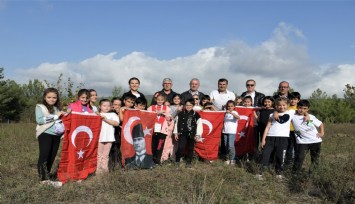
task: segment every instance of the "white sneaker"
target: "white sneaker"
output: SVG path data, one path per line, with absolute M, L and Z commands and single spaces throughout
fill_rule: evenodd
M 58 188 L 62 187 L 63 183 L 62 185 L 62 182 L 58 181 L 51 181 L 51 183 L 50 183 L 53 187 Z
M 235 166 L 236 164 L 236 160 L 231 160 L 230 163 L 231 165 Z
M 224 161 L 226 162 L 224 163 L 228 165 L 232 163 L 231 162 L 230 160 L 226 160 L 228 161 Z
M 264 179 L 263 175 L 259 174 L 258 173 L 255 177 L 260 181 L 263 181 Z
M 276 179 L 280 180 L 284 180 L 285 178 L 283 175 L 279 174 L 277 176 L 276 174 Z

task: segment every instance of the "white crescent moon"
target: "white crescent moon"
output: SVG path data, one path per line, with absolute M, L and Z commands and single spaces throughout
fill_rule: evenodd
M 209 135 L 213 129 L 213 125 L 210 123 L 211 122 L 205 119 L 202 119 L 202 124 L 206 124 L 209 128 L 209 133 L 206 135 Z
M 72 134 L 71 141 L 74 147 L 76 147 L 75 143 L 75 139 L 78 133 L 81 132 L 86 132 L 88 135 L 90 139 L 88 144 L 86 145 L 89 146 L 93 138 L 93 134 L 90 128 L 86 126 L 80 126 L 78 127 L 74 130 Z
M 133 141 L 131 133 L 130 127 L 133 122 L 137 120 L 140 120 L 140 118 L 136 116 L 132 116 L 134 117 L 130 117 L 124 127 L 124 137 L 126 141 L 130 144 L 133 144 Z

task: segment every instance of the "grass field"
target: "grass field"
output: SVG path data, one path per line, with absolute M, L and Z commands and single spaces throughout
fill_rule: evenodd
M 326 136 L 323 143 L 319 168 L 310 177 L 306 172 L 296 177 L 286 170 L 285 174 L 288 179 L 282 182 L 277 181 L 271 173 L 265 173 L 266 180 L 260 181 L 255 179 L 257 164 L 253 163 L 245 163 L 241 166 L 234 167 L 226 166 L 220 161 L 210 164 L 195 161 L 193 169 L 177 168 L 173 165 L 165 165 L 152 170 L 130 171 L 123 171 L 117 170 L 107 175 L 93 176 L 80 183 L 69 183 L 58 189 L 48 186 L 43 186 L 39 184 L 36 167 L 38 154 L 38 143 L 35 137 L 35 124 L 0 124 L 0 203 L 118 203 L 154 203 L 158 202 L 169 203 L 355 203 L 355 124 L 332 124 L 326 125 Z M 304 166 L 308 167 L 310 160 L 308 156 Z

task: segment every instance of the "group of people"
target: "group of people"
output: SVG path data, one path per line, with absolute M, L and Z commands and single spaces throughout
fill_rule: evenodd
M 317 166 L 322 139 L 324 135 L 324 125 L 315 117 L 308 113 L 310 106 L 309 100 L 301 100 L 301 95 L 297 92 L 289 93 L 289 83 L 285 81 L 280 82 L 277 95 L 267 96 L 255 90 L 256 82 L 251 79 L 246 81 L 246 91 L 236 98 L 234 93 L 228 90 L 228 80 L 224 78 L 218 79 L 218 88 L 207 95 L 199 91 L 200 81 L 196 78 L 191 79 L 189 90 L 179 94 L 172 90 L 172 81 L 169 77 L 162 80 L 163 89 L 155 93 L 149 107 L 146 97 L 139 90 L 140 80 L 134 76 L 128 82 L 130 90 L 123 94 L 121 98 L 115 97 L 110 100 L 102 98 L 96 107 L 97 94 L 95 90 L 81 89 L 77 95 L 77 101 L 67 106 L 67 111 L 63 111 L 61 107 L 58 90 L 54 88 L 48 88 L 44 91 L 42 104 L 36 104 L 36 119 L 37 123 L 36 134 L 39 144 L 38 174 L 42 183 L 51 183 L 49 176 L 60 142 L 60 137 L 63 133 L 64 129 L 60 119 L 63 115 L 68 114 L 72 111 L 86 113 L 96 113 L 102 117 L 102 127 L 99 140 L 96 174 L 109 172 L 109 162 L 113 168 L 117 165 L 121 165 L 120 151 L 121 135 L 121 127 L 126 109 L 136 109 L 157 112 L 151 144 L 153 165 L 160 165 L 164 161 L 174 157 L 176 166 L 180 167 L 181 160 L 185 155 L 186 167 L 191 169 L 195 142 L 201 139 L 203 129 L 199 111 L 225 111 L 223 130 L 221 134 L 226 151 L 223 153 L 226 165 L 235 165 L 237 160 L 235 153 L 235 144 L 239 115 L 234 106 L 255 107 L 254 115 L 256 122 L 256 140 L 257 146 L 262 148 L 261 168 L 257 178 L 262 180 L 264 171 L 271 161 L 275 162 L 276 178 L 283 179 L 284 164 L 293 164 L 293 169 L 296 173 L 301 169 L 306 152 L 310 149 L 312 162 L 312 166 Z M 129 167 L 150 168 L 152 165 L 145 162 L 145 146 L 140 144 L 144 137 L 140 134 L 142 127 L 134 126 L 132 135 L 133 143 L 136 153 L 136 157 L 125 160 L 125 165 Z M 170 150 L 163 148 L 169 145 L 175 147 Z

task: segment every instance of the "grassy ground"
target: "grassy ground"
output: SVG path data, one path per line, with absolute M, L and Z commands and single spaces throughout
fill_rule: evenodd
M 325 203 L 355 203 L 355 153 L 354 149 L 355 129 L 355 124 L 326 125 L 326 138 L 323 143 L 319 168 L 310 176 L 306 173 L 296 177 L 292 176 L 290 172 L 285 173 L 288 179 L 282 182 L 277 182 L 271 172 L 265 175 L 266 181 L 259 181 L 254 178 L 258 166 L 254 163 L 245 163 L 241 166 L 234 167 L 226 166 L 221 161 L 209 164 L 196 161 L 192 169 L 185 169 L 183 165 L 180 169 L 176 169 L 174 165 L 165 165 L 152 170 L 130 171 L 125 172 L 118 170 L 106 175 L 89 177 L 86 181 L 79 183 L 69 183 L 59 189 L 48 186 L 39 185 L 36 166 L 38 154 L 38 144 L 34 134 L 35 124 L 0 124 L 0 203 L 77 203 L 81 202 L 98 203 L 153 203 L 157 202 L 172 203 Z M 303 166 L 309 166 L 309 156 Z

